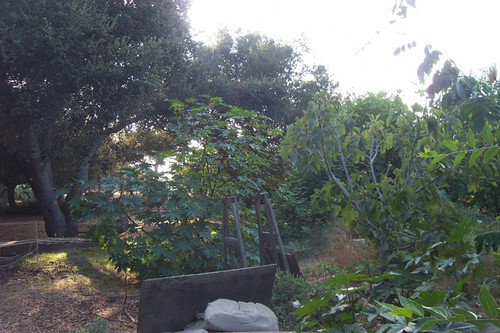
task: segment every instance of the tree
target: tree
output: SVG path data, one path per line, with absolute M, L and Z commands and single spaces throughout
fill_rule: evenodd
M 322 198 L 321 203 L 333 210 L 347 222 L 378 243 L 381 267 L 386 267 L 391 254 L 403 249 L 422 250 L 439 241 L 444 241 L 449 233 L 459 225 L 464 218 L 458 214 L 446 196 L 446 189 L 450 180 L 449 172 L 457 168 L 439 166 L 449 155 L 436 153 L 435 149 L 442 150 L 441 145 L 454 148 L 459 146 L 451 140 L 465 139 L 457 130 L 459 119 L 439 125 L 437 112 L 427 112 L 417 107 L 412 112 L 397 99 L 390 102 L 381 97 L 377 105 L 371 100 L 370 105 L 391 106 L 391 108 L 383 107 L 377 112 L 363 113 L 363 118 L 357 112 L 364 110 L 360 106 L 366 105 L 361 98 L 353 102 L 339 98 L 333 100 L 325 98 L 314 101 L 301 119 L 289 127 L 286 138 L 282 146 L 283 154 L 296 164 L 314 169 L 325 169 L 330 179 L 317 196 Z M 490 135 L 488 149 L 497 149 Z M 445 129 L 452 124 L 450 131 Z M 430 161 L 423 158 L 434 158 Z
M 174 118 L 165 128 L 166 133 L 175 133 L 175 145 L 171 151 L 160 153 L 162 157 L 169 154 L 172 158 L 170 170 L 166 172 L 156 172 L 147 164 L 124 168 L 99 182 L 102 192 L 83 197 L 76 211 L 82 218 L 102 221 L 92 234 L 110 253 L 110 257 L 119 270 L 130 269 L 146 277 L 150 277 L 203 272 L 221 267 L 221 224 L 212 222 L 220 219 L 220 199 L 228 196 L 249 197 L 253 199 L 256 193 L 276 186 L 281 164 L 276 144 L 282 132 L 273 128 L 270 119 L 256 112 L 224 104 L 220 98 L 211 98 L 208 103 L 191 100 L 184 102 L 174 100 L 170 102 L 175 111 Z M 113 227 L 117 218 L 125 217 L 128 234 L 119 236 Z
M 330 92 L 337 87 L 330 79 L 324 66 L 318 66 L 309 70 L 302 62 L 300 52 L 289 45 L 280 43 L 274 40 L 255 33 L 233 37 L 226 31 L 220 31 L 216 45 L 211 46 L 201 45 L 195 49 L 193 62 L 187 82 L 187 97 L 196 96 L 203 94 L 222 97 L 225 102 L 245 109 L 256 110 L 273 119 L 278 125 L 283 126 L 292 123 L 296 116 L 300 116 L 305 105 L 318 92 Z M 309 75 L 314 78 L 310 80 L 305 78 Z
M 71 218 L 68 203 L 80 197 L 83 189 L 80 183 L 88 178 L 89 165 L 97 149 L 109 135 L 143 119 L 154 110 L 154 102 L 178 91 L 177 79 L 183 70 L 189 41 L 185 2 L 175 0 L 153 1 L 101 1 L 71 2 L 51 0 L 1 1 L 0 6 L 0 66 L 0 123 L 5 124 L 1 140 L 13 148 L 17 168 L 27 177 L 42 208 L 46 231 L 49 236 L 77 236 L 77 221 Z M 60 205 L 54 175 L 61 175 L 60 183 L 76 181 Z M 67 170 L 64 174 L 55 170 Z
M 303 318 L 302 326 L 365 332 L 367 327 L 383 332 L 390 331 L 469 331 L 484 327 L 486 323 L 499 326 L 498 304 L 488 290 L 487 282 L 483 282 L 478 294 L 484 313 L 477 315 L 465 309 L 466 285 L 476 286 L 478 281 L 489 281 L 481 265 L 481 256 L 497 250 L 500 243 L 497 215 L 492 218 L 460 208 L 451 201 L 449 194 L 457 191 L 453 187 L 456 181 L 464 182 L 470 194 L 486 189 L 498 199 L 498 161 L 500 132 L 498 128 L 498 85 L 490 69 L 485 77 L 478 79 L 462 74 L 451 62 L 447 62 L 441 71 L 435 73 L 430 91 L 435 99 L 427 109 L 415 105 L 412 113 L 403 105 L 393 104 L 402 108 L 385 108 L 356 119 L 352 109 L 386 104 L 366 98 L 367 103 L 355 101 L 354 107 L 346 100 L 315 100 L 304 117 L 291 127 L 284 145 L 284 153 L 299 163 L 311 163 L 313 168 L 325 168 L 332 182 L 325 184 L 321 194 L 325 204 L 336 207 L 344 220 L 370 234 L 379 246 L 382 268 L 387 270 L 382 276 L 367 276 L 360 273 L 341 273 L 327 281 L 328 291 L 308 301 L 296 311 L 296 315 Z M 387 164 L 386 171 L 375 166 L 376 158 L 384 161 L 389 148 L 399 156 L 400 165 Z M 364 297 L 368 306 L 361 310 L 359 299 Z M 496 213 L 495 207 L 486 207 L 487 213 Z M 339 292 L 347 295 L 344 301 L 337 296 Z M 384 251 L 388 261 L 384 264 Z M 317 312 L 323 315 L 319 321 Z M 447 287 L 442 285 L 448 279 Z
M 223 103 L 222 98 L 210 98 L 209 103 L 202 103 L 192 100 L 188 100 L 184 103 L 177 101 L 172 101 L 172 107 L 176 112 L 172 123 L 167 126 L 166 130 L 173 133 L 175 148 L 168 153 L 177 161 L 171 168 L 177 173 L 185 175 L 191 175 L 200 182 L 200 191 L 206 196 L 218 198 L 230 196 L 237 196 L 252 201 L 255 195 L 264 191 L 273 191 L 279 186 L 279 182 L 283 176 L 283 164 L 278 151 L 278 145 L 282 138 L 282 131 L 274 128 L 274 124 L 271 119 L 255 111 L 247 110 Z

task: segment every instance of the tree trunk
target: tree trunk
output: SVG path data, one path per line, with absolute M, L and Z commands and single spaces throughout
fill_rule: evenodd
M 75 235 L 68 235 L 66 231 L 66 221 L 57 200 L 53 186 L 52 177 L 52 172 L 50 160 L 42 161 L 38 159 L 30 161 L 31 177 L 31 185 L 36 196 L 40 204 L 45 225 L 47 236 L 52 237 L 66 237 L 77 236 Z
M 14 210 L 18 207 L 17 206 L 15 199 L 15 191 L 17 184 L 8 184 L 7 189 L 7 196 L 10 209 L 10 210 Z
M 80 161 L 74 183 L 70 191 L 67 195 L 64 201 L 62 208 L 63 213 L 65 217 L 66 222 L 68 226 L 68 231 L 78 234 L 78 221 L 72 218 L 70 209 L 71 201 L 79 200 L 87 187 L 81 183 L 88 180 L 89 169 L 90 167 L 90 163 L 97 149 L 100 145 L 102 143 L 103 139 L 96 137 L 95 140 L 90 147 L 87 148 Z
M 50 158 L 42 155 L 34 130 L 31 127 L 28 131 L 29 150 L 28 153 L 28 166 L 31 186 L 37 199 L 40 204 L 45 225 L 46 234 L 50 237 L 77 237 L 73 232 L 68 232 L 65 218 L 59 205 L 54 190 L 52 168 Z

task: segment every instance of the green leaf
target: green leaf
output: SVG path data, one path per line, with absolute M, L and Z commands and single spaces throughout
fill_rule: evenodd
M 319 324 L 316 320 L 310 320 L 306 321 L 304 323 L 300 324 L 301 329 L 313 327 Z
M 420 304 L 419 304 L 415 301 L 411 299 L 406 298 L 400 295 L 398 295 L 398 296 L 400 303 L 403 307 L 411 309 L 414 313 L 420 317 L 423 317 L 424 315 L 424 311 Z
M 466 316 L 462 314 L 458 314 L 454 316 L 453 316 L 448 320 L 451 322 L 460 323 L 465 321 L 466 320 Z
M 456 156 L 453 165 L 452 170 L 455 171 L 458 167 L 465 156 L 467 154 L 464 152 L 459 152 Z
M 428 328 L 438 323 L 439 321 L 433 317 L 423 317 L 418 321 L 414 332 L 419 332 Z
M 446 154 L 440 154 L 436 156 L 431 162 L 431 164 L 436 164 L 449 155 Z
M 385 308 L 389 309 L 391 312 L 390 314 L 394 316 L 403 316 L 411 319 L 413 316 L 413 312 L 412 310 L 408 308 L 404 308 L 400 307 L 390 304 L 377 301 L 376 301 L 378 304 Z
M 473 133 L 472 130 L 469 129 L 467 136 L 467 141 L 468 145 L 472 148 L 476 148 L 476 141 Z
M 440 319 L 444 319 L 445 320 L 449 318 L 450 314 L 446 308 L 442 307 L 431 307 L 423 306 L 423 308 L 427 310 L 434 315 Z
M 342 214 L 343 220 L 344 218 L 344 223 L 348 224 L 355 220 L 358 216 L 358 215 L 357 211 L 353 208 L 348 206 L 346 206 L 343 211 Z
M 360 324 L 356 323 L 356 324 L 349 325 L 345 325 L 341 328 L 343 329 L 338 330 L 338 332 L 342 332 L 359 333 L 365 333 L 368 331 Z M 330 332 L 334 332 L 336 331 L 332 331 Z
M 398 308 L 397 306 L 390 304 L 378 301 L 376 301 L 376 303 L 385 308 L 390 310 L 391 311 L 392 311 L 397 308 Z
M 327 286 L 340 285 L 345 285 L 351 282 L 357 281 L 365 276 L 366 275 L 355 273 L 341 273 L 326 281 Z
M 468 162 L 469 167 L 472 167 L 475 163 L 478 158 L 482 155 L 482 150 L 475 150 L 472 154 L 469 160 L 469 164 Z
M 424 148 L 424 152 L 419 154 L 420 157 L 435 157 L 439 154 L 435 151 L 432 151 L 427 148 Z
M 294 313 L 295 317 L 296 315 L 299 320 L 307 315 L 314 314 L 317 310 L 319 308 L 325 305 L 328 301 L 328 297 L 326 296 L 319 296 L 308 300 L 301 305 Z
M 483 137 L 485 140 L 490 146 L 493 145 L 493 137 L 491 129 L 488 122 L 487 121 L 483 129 Z
M 479 296 L 482 308 L 485 313 L 488 317 L 492 319 L 496 319 L 499 313 L 499 309 L 497 304 L 495 300 L 489 292 L 489 291 L 487 287 L 483 282 L 483 284 L 480 290 Z
M 398 316 L 403 316 L 410 319 L 413 317 L 413 312 L 411 309 L 407 308 L 396 307 L 396 308 L 392 310 L 391 315 Z
M 457 95 L 463 100 L 467 99 L 468 96 L 467 89 L 463 81 L 462 80 L 458 80 L 456 86 Z
M 485 153 L 483 159 L 484 162 L 487 163 L 493 159 L 498 152 L 500 150 L 497 148 L 489 148 Z
M 401 275 L 400 274 L 393 272 L 386 272 L 381 275 L 373 277 L 366 277 L 362 280 L 371 284 L 375 284 L 387 279 L 390 280 L 391 280 L 395 279 L 397 275 Z
M 500 321 L 498 320 L 492 319 L 488 319 L 480 318 L 482 319 L 467 321 L 470 323 L 478 327 L 482 327 L 484 325 L 488 323 L 493 325 L 497 327 L 500 327 Z
M 464 316 L 466 320 L 475 320 L 477 319 L 477 315 L 474 313 L 470 311 L 463 309 L 459 308 L 455 308 L 454 311 L 457 314 L 462 315 Z
M 449 149 L 453 151 L 456 151 L 457 149 L 456 144 L 449 140 L 443 140 L 443 145 L 447 147 Z

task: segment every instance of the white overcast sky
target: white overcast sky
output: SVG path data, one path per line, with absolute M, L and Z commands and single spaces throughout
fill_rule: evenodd
M 415 101 L 414 92 L 419 89 L 416 71 L 424 57 L 423 48 L 428 44 L 443 53 L 443 59 L 452 59 L 464 73 L 476 73 L 500 62 L 500 41 L 498 37 L 500 29 L 500 0 L 416 0 L 416 9 L 410 8 L 406 19 L 389 24 L 393 18 L 391 10 L 396 0 L 191 0 L 190 18 L 192 33 L 196 39 L 208 43 L 214 43 L 219 28 L 227 28 L 229 32 L 235 32 L 240 28 L 242 33 L 256 32 L 286 43 L 302 40 L 306 41 L 310 51 L 306 58 L 309 63 L 325 65 L 335 80 L 339 82 L 341 91 L 358 93 L 383 91 L 394 92 L 402 89 L 408 103 Z M 398 46 L 414 42 L 418 46 L 396 56 L 392 53 Z

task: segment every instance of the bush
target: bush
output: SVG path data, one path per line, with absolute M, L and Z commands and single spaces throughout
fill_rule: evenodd
M 311 198 L 317 189 L 321 188 L 325 177 L 322 173 L 309 173 L 304 170 L 299 170 L 295 169 L 288 172 L 287 179 L 273 195 L 273 207 L 280 229 L 282 237 L 288 241 L 302 240 L 309 234 L 316 230 L 318 226 L 322 226 L 333 220 L 333 214 L 313 205 Z
M 102 247 L 108 250 L 111 260 L 119 271 L 131 270 L 138 273 L 141 277 L 155 277 L 204 272 L 218 269 L 221 265 L 221 225 L 208 221 L 221 210 L 217 201 L 197 193 L 197 182 L 189 178 L 181 178 L 168 179 L 150 169 L 148 165 L 141 165 L 135 168 L 125 168 L 119 174 L 121 178 L 113 178 L 100 182 L 104 192 L 87 197 L 73 210 L 76 215 L 87 220 L 97 219 L 101 222 L 91 230 L 92 237 L 100 243 Z M 126 222 L 127 233 L 120 236 L 116 230 L 116 221 L 121 218 Z
M 171 151 L 158 153 L 153 157 L 160 161 L 167 157 L 172 157 L 168 173 L 154 173 L 149 165 L 144 164 L 122 169 L 116 177 L 103 181 L 99 185 L 103 192 L 90 196 L 86 196 L 74 211 L 78 219 L 97 220 L 101 222 L 93 232 L 94 238 L 109 251 L 111 259 L 119 270 L 134 270 L 143 277 L 162 276 L 205 272 L 222 268 L 222 254 L 220 214 L 220 198 L 232 196 L 248 199 L 264 189 L 273 190 L 281 175 L 277 142 L 281 137 L 281 131 L 272 128 L 271 120 L 257 113 L 223 104 L 221 98 L 212 98 L 206 103 L 200 103 L 194 100 L 184 102 L 170 100 L 174 115 L 171 122 L 164 129 L 174 137 Z M 242 232 L 247 244 L 256 244 L 255 224 L 248 226 L 242 221 Z M 115 229 L 119 221 L 126 221 L 127 236 L 119 235 Z M 251 260 L 258 258 L 251 252 L 247 252 Z
M 299 321 L 293 313 L 302 304 L 308 299 L 324 292 L 324 287 L 321 285 L 315 285 L 311 283 L 306 279 L 301 277 L 296 277 L 284 271 L 280 271 L 276 274 L 271 303 L 271 308 L 278 318 L 281 330 L 295 330 L 295 328 L 299 323 Z

